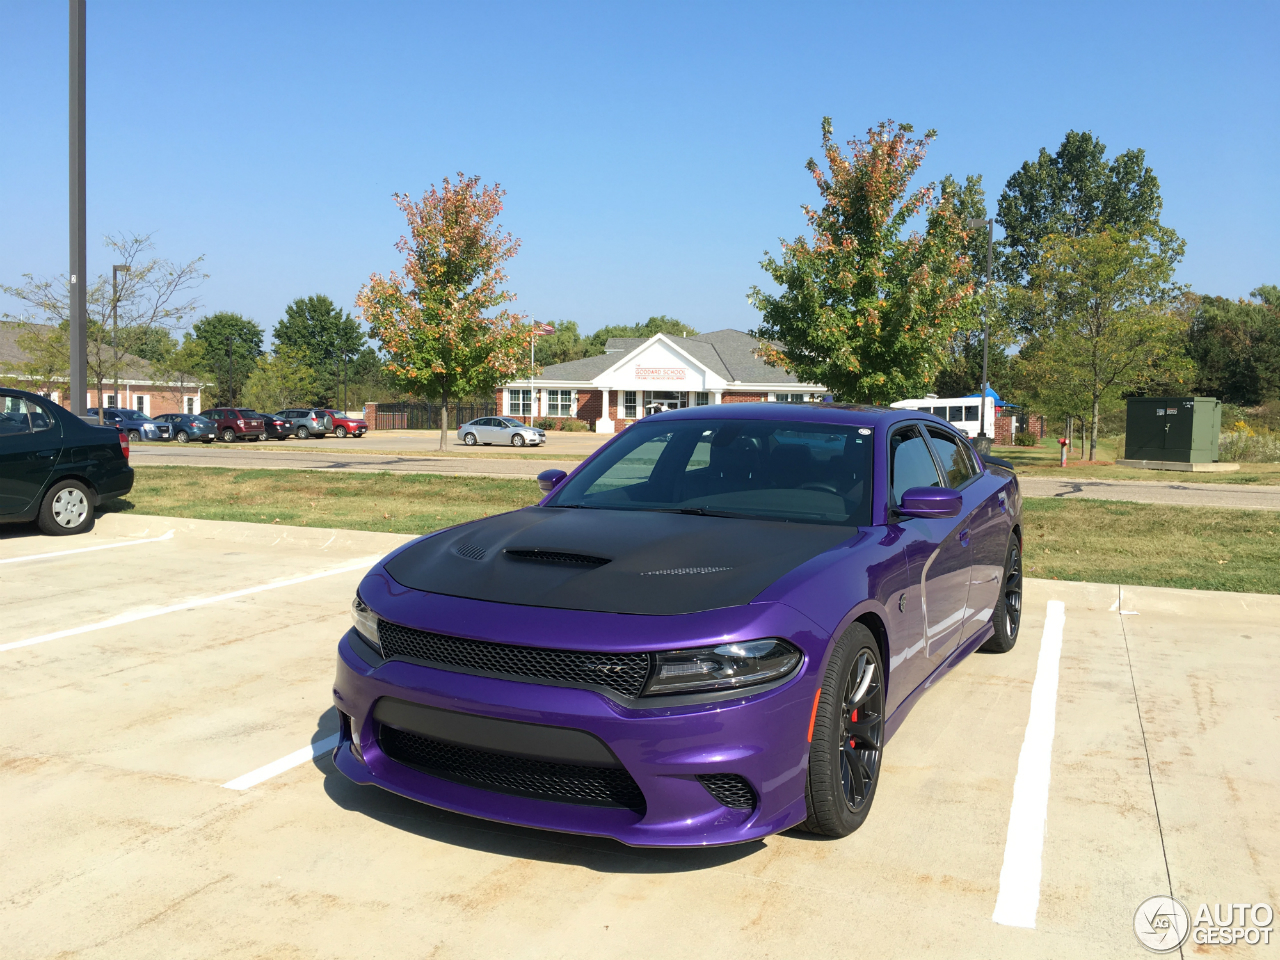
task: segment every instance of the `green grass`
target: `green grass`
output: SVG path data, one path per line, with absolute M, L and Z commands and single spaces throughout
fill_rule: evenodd
M 1024 571 L 1028 576 L 1052 579 L 1276 594 L 1280 592 L 1280 513 L 1273 511 L 1236 510 L 1124 503 L 1079 499 L 1025 498 L 1023 502 Z
M 1185 483 L 1280 484 L 1280 464 L 1262 463 L 1241 463 L 1238 471 L 1226 473 L 1199 473 L 1134 469 L 1097 461 L 1115 461 L 1117 454 L 1114 440 L 1100 440 L 1095 462 L 1083 462 L 1078 459 L 1078 441 L 1073 453 L 1069 454 L 1065 469 L 1059 466 L 1060 447 L 1055 438 L 1045 437 L 1037 447 L 993 446 L 992 454 L 1014 463 L 1019 475 L 1034 477 L 1057 477 Z
M 1048 498 L 1024 499 L 1024 563 L 1027 576 L 1068 580 L 1280 594 L 1280 513 Z M 135 487 L 128 497 L 103 505 L 108 512 L 134 511 L 153 515 L 416 534 L 532 504 L 540 498 L 535 480 L 401 474 L 147 466 L 136 468 Z
M 541 497 L 535 480 L 405 474 L 148 466 L 135 468 L 135 484 L 129 496 L 102 505 L 107 512 L 127 512 L 189 518 L 417 534 L 496 513 L 504 512 L 534 503 Z

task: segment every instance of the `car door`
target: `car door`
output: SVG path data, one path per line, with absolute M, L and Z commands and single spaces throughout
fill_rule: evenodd
M 907 548 L 911 579 L 920 584 L 920 601 L 922 610 L 924 653 L 933 667 L 941 662 L 959 641 L 966 620 L 971 560 L 969 533 L 963 513 L 957 518 L 913 518 L 901 520 L 918 536 Z M 891 439 L 891 493 L 896 508 L 907 489 L 916 486 L 943 486 L 937 462 L 930 449 L 921 426 L 909 425 L 895 431 Z
M 968 606 L 970 612 L 960 639 L 966 639 L 991 620 L 1003 577 L 1005 553 L 1011 528 L 1005 485 L 1000 479 L 980 469 L 970 446 L 962 439 L 942 428 L 928 427 L 930 443 L 944 471 L 948 484 L 964 493 L 963 527 L 968 529 L 972 555 Z
M 61 427 L 57 418 L 32 401 L 18 396 L 0 393 L 0 515 L 18 514 L 26 511 L 40 494 L 52 473 L 61 451 Z

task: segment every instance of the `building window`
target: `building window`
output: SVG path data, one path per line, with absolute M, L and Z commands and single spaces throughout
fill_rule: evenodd
M 532 405 L 531 390 L 508 389 L 509 405 L 508 414 L 512 416 L 532 416 Z
M 636 391 L 624 391 L 623 404 L 623 419 L 634 420 L 637 418 L 637 395 Z
M 145 412 L 145 396 L 137 396 L 135 399 L 137 412 L 141 413 Z
M 548 390 L 547 415 L 553 417 L 568 417 L 572 415 L 572 390 Z
M 806 395 L 801 393 L 780 393 L 775 395 L 776 402 L 784 402 L 803 403 L 807 401 Z
M 687 392 L 665 391 L 643 391 L 643 415 L 646 416 L 657 413 L 688 407 L 688 396 Z
M 191 397 L 186 397 L 186 414 L 194 414 L 195 410 L 195 398 Z
M 696 392 L 695 397 L 694 406 L 703 406 L 710 405 L 710 396 L 709 392 Z
M 116 408 L 116 396 L 112 394 L 106 394 L 104 400 L 105 408 Z

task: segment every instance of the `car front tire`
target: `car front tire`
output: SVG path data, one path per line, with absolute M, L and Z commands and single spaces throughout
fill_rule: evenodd
M 525 445 L 525 440 L 523 436 L 519 434 L 517 434 L 512 437 L 511 443 L 513 446 L 520 447 Z
M 130 442 L 140 442 L 142 438 L 140 432 L 136 430 L 129 430 L 128 435 Z
M 55 484 L 44 497 L 38 516 L 38 526 L 45 534 L 57 536 L 79 534 L 91 528 L 94 520 L 92 503 L 93 499 L 87 487 L 75 480 L 65 480 Z
M 347 438 L 348 432 L 344 426 L 339 425 L 335 431 L 335 435 L 339 438 Z
M 463 439 L 464 445 L 473 446 L 477 445 L 477 436 L 473 433 L 469 432 L 464 435 Z
M 813 723 L 806 791 L 807 818 L 801 826 L 807 832 L 841 838 L 857 830 L 865 821 L 873 802 L 882 763 L 885 723 L 885 695 L 884 674 L 878 645 L 870 630 L 858 622 L 848 628 L 835 645 L 823 679 Z
M 993 615 L 994 635 L 980 647 L 981 652 L 1006 653 L 1015 646 L 1021 622 L 1022 580 L 1022 562 L 1019 543 L 1015 534 L 1011 534 L 1007 550 L 1001 591 Z

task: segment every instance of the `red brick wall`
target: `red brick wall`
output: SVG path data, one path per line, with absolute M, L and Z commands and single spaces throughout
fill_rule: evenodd
M 994 440 L 995 444 L 1004 445 L 1011 445 L 1012 443 L 1014 421 L 1013 417 L 999 416 L 995 418 Z
M 577 419 L 587 421 L 600 419 L 602 415 L 602 390 L 578 390 Z
M 722 395 L 722 403 L 749 402 L 761 402 L 767 400 L 767 394 L 753 393 L 731 393 L 726 391 Z

